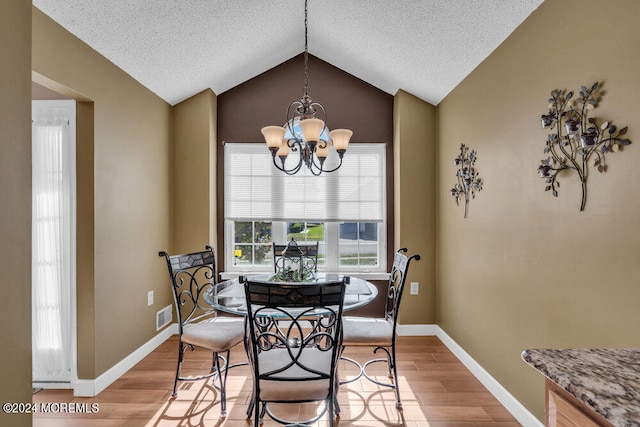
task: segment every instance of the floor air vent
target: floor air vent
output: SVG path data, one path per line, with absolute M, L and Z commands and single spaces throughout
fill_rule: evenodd
M 172 319 L 172 306 L 170 305 L 157 312 L 156 317 L 156 330 L 159 330 L 170 323 L 171 323 Z

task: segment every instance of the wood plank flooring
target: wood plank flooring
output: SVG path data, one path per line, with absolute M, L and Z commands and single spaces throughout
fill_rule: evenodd
M 398 371 L 403 409 L 402 413 L 396 409 L 394 394 L 391 389 L 378 386 L 363 378 L 341 387 L 338 398 L 342 411 L 335 425 L 341 427 L 407 426 L 412 427 L 511 427 L 520 425 L 510 414 L 457 359 L 437 337 L 399 337 L 397 345 L 398 353 Z M 91 413 L 38 413 L 33 416 L 33 427 L 112 427 L 201 426 L 248 427 L 253 425 L 253 420 L 246 419 L 246 410 L 252 385 L 248 367 L 243 366 L 230 369 L 227 384 L 227 418 L 220 418 L 219 394 L 206 380 L 179 384 L 179 394 L 176 400 L 170 399 L 177 356 L 177 337 L 173 336 L 128 372 L 97 396 L 92 398 L 74 398 L 71 390 L 42 390 L 33 396 L 33 402 L 88 404 L 97 403 L 99 411 Z M 184 373 L 206 371 L 211 365 L 210 353 L 200 350 L 186 353 L 183 368 L 188 369 Z M 284 405 L 276 409 L 280 415 L 303 419 L 317 410 L 317 406 L 312 404 Z M 371 349 L 348 348 L 344 354 L 362 362 L 373 358 Z M 241 344 L 232 351 L 232 364 L 247 359 Z M 356 368 L 344 361 L 341 365 L 341 378 L 353 377 Z M 373 364 L 369 372 L 381 375 L 379 380 L 386 380 L 386 364 Z M 329 424 L 326 416 L 313 427 L 325 427 Z M 265 417 L 264 427 L 281 426 Z

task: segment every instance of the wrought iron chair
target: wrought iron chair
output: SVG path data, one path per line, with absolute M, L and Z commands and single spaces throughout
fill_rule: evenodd
M 272 244 L 273 250 L 274 272 L 284 271 L 288 268 L 297 270 L 303 267 L 312 272 L 317 272 L 318 256 L 319 242 L 299 243 L 293 238 L 286 244 Z
M 159 257 L 165 257 L 171 281 L 179 329 L 179 338 L 178 359 L 172 397 L 177 397 L 177 387 L 178 381 L 194 381 L 206 378 L 213 377 L 213 386 L 220 392 L 221 410 L 221 416 L 226 417 L 226 387 L 227 369 L 237 365 L 228 366 L 230 349 L 244 340 L 244 322 L 243 318 L 225 317 L 217 317 L 216 311 L 203 300 L 204 293 L 216 283 L 217 275 L 214 252 L 210 246 L 206 246 L 206 251 L 172 256 L 165 252 L 159 252 Z M 186 349 L 194 350 L 194 345 L 212 351 L 213 357 L 211 372 L 202 375 L 185 377 L 180 375 L 180 370 Z M 216 378 L 220 384 L 216 386 Z
M 337 368 L 341 344 L 342 314 L 345 290 L 344 280 L 324 283 L 299 283 L 285 284 L 253 281 L 249 279 L 245 283 L 248 317 L 248 354 L 254 377 L 253 399 L 250 405 L 248 414 L 254 411 L 254 426 L 262 425 L 265 413 L 278 422 L 284 424 L 305 425 L 319 420 L 325 413 L 329 413 L 329 425 L 333 427 L 336 410 Z M 272 403 L 299 403 L 324 401 L 324 407 L 314 418 L 303 421 L 287 421 L 272 412 L 268 405 Z M 307 322 L 312 317 L 317 319 L 313 322 Z
M 343 355 L 342 359 L 355 364 L 360 367 L 360 373 L 354 378 L 340 383 L 342 384 L 354 381 L 363 375 L 369 380 L 376 384 L 394 389 L 396 400 L 396 408 L 402 409 L 398 385 L 395 348 L 397 320 L 401 299 L 410 262 L 414 259 L 421 260 L 419 255 L 406 256 L 407 248 L 401 248 L 396 252 L 390 275 L 387 291 L 384 318 L 375 318 L 344 316 L 343 321 L 343 348 L 350 346 L 363 346 L 374 347 L 374 354 L 379 350 L 386 352 L 386 358 L 372 359 L 361 365 L 356 361 Z M 380 382 L 366 373 L 367 366 L 373 363 L 386 361 L 388 366 L 388 376 L 392 379 L 391 383 Z

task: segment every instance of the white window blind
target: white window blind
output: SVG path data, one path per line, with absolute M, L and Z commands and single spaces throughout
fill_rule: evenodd
M 289 176 L 273 167 L 271 154 L 263 143 L 225 143 L 224 149 L 225 161 L 225 219 L 236 221 L 267 220 L 276 221 L 359 222 L 383 222 L 385 211 L 385 145 L 381 143 L 351 143 L 344 157 L 342 167 L 335 172 L 314 176 L 304 166 L 297 174 Z M 297 159 L 297 152 L 291 152 L 286 164 Z

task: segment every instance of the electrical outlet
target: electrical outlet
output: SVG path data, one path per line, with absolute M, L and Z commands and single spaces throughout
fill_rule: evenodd
M 148 294 L 148 299 L 147 303 L 149 307 L 150 306 L 154 303 L 154 293 L 153 291 L 149 291 Z
M 419 282 L 411 282 L 410 285 L 410 294 L 413 295 L 418 295 L 419 291 Z

